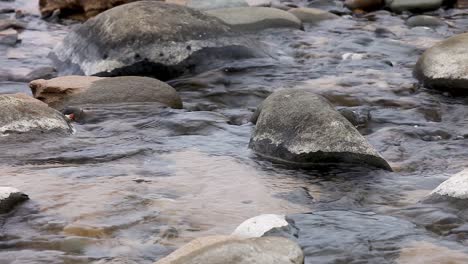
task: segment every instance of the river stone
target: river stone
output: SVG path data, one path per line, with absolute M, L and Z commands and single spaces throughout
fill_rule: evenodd
M 71 133 L 71 128 L 63 115 L 59 112 L 49 107 L 44 103 L 25 94 L 11 94 L 7 95 L 0 95 L 0 136 L 3 134 L 31 132 L 34 131 L 44 132 L 51 131 L 57 131 Z
M 347 0 L 343 3 L 348 9 L 353 10 L 373 11 L 382 8 L 384 5 L 384 0 Z
M 16 30 L 12 29 L 8 29 L 6 30 L 0 31 L 0 44 L 11 46 L 13 46 L 19 41 L 18 37 L 18 33 Z
M 268 214 L 264 214 L 249 219 L 240 224 L 231 235 L 240 237 L 249 238 L 260 237 L 268 235 L 277 236 L 281 236 L 289 238 L 293 238 L 297 236 L 298 231 L 296 227 L 286 219 L 285 215 Z
M 243 239 L 230 236 L 214 236 L 196 239 L 172 253 L 168 256 L 155 263 L 158 264 L 250 264 L 302 264 L 304 260 L 303 253 L 300 247 L 294 242 L 288 239 L 281 237 L 270 237 Z
M 65 76 L 47 80 L 41 79 L 30 82 L 30 86 L 34 97 L 46 103 L 50 106 L 57 109 L 62 109 L 66 106 L 89 104 L 106 104 L 121 103 L 144 102 L 156 102 L 172 108 L 182 108 L 182 101 L 176 90 L 167 84 L 155 79 L 146 77 L 128 76 L 107 78 L 88 76 Z
M 449 38 L 437 44 L 424 52 L 416 64 L 413 74 L 425 87 L 449 92 L 455 94 L 460 94 L 464 95 L 468 94 L 468 33 L 464 33 Z
M 291 13 L 301 20 L 303 23 L 307 23 L 316 24 L 325 20 L 336 19 L 340 17 L 332 13 L 322 10 L 314 8 L 310 8 L 302 7 L 300 8 L 294 8 L 287 11 Z
M 444 26 L 448 25 L 447 24 L 439 18 L 433 16 L 423 15 L 416 15 L 418 16 L 413 16 L 409 18 L 406 22 L 406 24 L 410 27 L 429 27 L 434 28 Z
M 233 28 L 240 31 L 258 31 L 270 28 L 289 28 L 302 29 L 302 23 L 296 16 L 286 11 L 274 8 L 264 7 L 240 7 L 238 8 L 229 8 L 206 11 L 207 14 L 218 18 L 228 24 Z
M 67 35 L 63 41 L 55 48 L 53 58 L 58 65 L 59 71 L 67 70 L 69 72 L 90 75 L 108 76 L 129 75 L 151 76 L 164 81 L 181 75 L 204 63 L 212 65 L 214 59 L 237 59 L 265 55 L 258 43 L 233 32 L 230 27 L 214 17 L 210 17 L 188 7 L 154 1 L 140 1 L 116 7 L 104 12 L 80 25 Z
M 248 3 L 244 0 L 166 0 L 167 3 L 171 3 L 188 6 L 189 7 L 194 9 L 203 10 L 208 10 L 224 8 L 239 7 L 244 7 L 249 6 Z
M 113 7 L 127 3 L 136 1 L 138 0 L 39 0 L 39 9 L 43 17 L 49 17 L 55 12 L 59 11 L 59 17 L 80 20 L 85 20 Z
M 25 194 L 14 188 L 10 187 L 0 187 L 0 214 L 2 214 L 10 212 L 14 207 L 23 202 L 29 199 L 29 197 Z
M 451 201 L 458 202 L 456 201 L 466 202 L 468 199 L 468 169 L 464 169 L 464 170 L 454 175 L 447 180 L 442 183 L 435 189 L 430 193 L 426 200 L 426 201 L 431 202 Z
M 414 12 L 419 12 L 435 10 L 441 7 L 443 0 L 385 0 L 386 4 L 392 11 L 397 12 L 409 11 Z
M 307 167 L 322 163 L 349 163 L 363 165 L 369 165 L 384 169 L 391 170 L 389 165 L 359 133 L 351 123 L 333 108 L 327 100 L 320 96 L 303 89 L 285 89 L 272 94 L 264 101 L 253 115 L 252 120 L 257 125 L 248 146 L 258 154 L 272 160 L 299 167 Z

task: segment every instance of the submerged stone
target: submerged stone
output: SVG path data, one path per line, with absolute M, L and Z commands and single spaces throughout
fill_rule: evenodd
M 468 199 L 468 169 L 464 169 L 464 170 L 454 175 L 447 180 L 442 183 L 435 189 L 434 189 L 426 199 L 426 202 L 441 202 L 445 201 L 462 202 L 466 202 Z
M 10 187 L 0 187 L 0 214 L 8 213 L 9 212 L 14 209 L 17 205 L 29 199 L 29 197 L 25 194 L 14 188 Z

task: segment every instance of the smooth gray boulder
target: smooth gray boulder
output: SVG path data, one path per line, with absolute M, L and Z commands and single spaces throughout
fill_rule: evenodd
M 197 239 L 180 248 L 168 256 L 155 263 L 158 264 L 251 264 L 300 264 L 304 263 L 304 256 L 300 247 L 294 242 L 288 239 L 281 237 L 268 237 L 244 239 L 231 236 L 211 236 Z
M 413 74 L 425 87 L 439 90 L 457 95 L 464 95 L 468 94 L 468 33 L 464 33 L 449 38 L 435 45 L 424 52 L 417 62 L 414 69 Z
M 181 5 L 169 4 L 156 1 L 138 1 L 116 7 L 106 11 L 80 25 L 70 32 L 54 50 L 52 57 L 56 63 L 59 71 L 69 74 L 82 73 L 86 75 L 111 76 L 129 75 L 150 76 L 164 81 L 191 71 L 196 67 L 201 65 L 210 66 L 214 60 L 231 60 L 235 59 L 262 56 L 266 54 L 259 43 L 233 32 L 230 27 L 218 19 Z
M 150 102 L 159 103 L 165 106 L 178 109 L 182 108 L 182 101 L 176 90 L 167 84 L 156 79 L 145 77 L 127 76 L 107 78 L 88 76 L 65 76 L 47 80 L 41 79 L 30 82 L 30 87 L 34 97 L 46 103 L 53 108 L 61 110 L 67 106 L 76 106 L 88 104 L 105 104 L 145 102 Z
M 339 16 L 334 14 L 327 11 L 322 10 L 314 8 L 309 8 L 303 7 L 299 8 L 294 8 L 287 11 L 294 15 L 302 21 L 303 23 L 316 24 L 326 20 L 336 19 L 340 17 Z
M 207 11 L 206 14 L 217 18 L 228 24 L 233 28 L 239 31 L 258 31 L 270 28 L 287 28 L 302 29 L 302 23 L 296 16 L 286 11 L 274 8 L 266 7 L 239 7 L 237 8 L 227 8 Z
M 4 214 L 9 212 L 14 209 L 17 205 L 29 199 L 29 197 L 25 194 L 14 188 L 10 187 L 0 187 L 0 214 Z
M 443 0 L 385 0 L 386 4 L 392 11 L 397 12 L 409 11 L 414 12 L 421 12 L 435 10 L 441 7 Z
M 171 3 L 188 6 L 189 7 L 194 9 L 203 10 L 208 10 L 224 8 L 241 7 L 245 7 L 250 5 L 244 0 L 166 0 L 167 3 Z
M 298 167 L 308 167 L 323 163 L 350 163 L 364 166 L 368 165 L 388 170 L 392 170 L 389 165 L 374 149 L 346 118 L 336 111 L 332 105 L 322 97 L 302 89 L 286 89 L 275 92 L 266 99 L 257 110 L 251 121 L 257 124 L 248 146 L 258 154 L 272 160 Z
M 446 201 L 451 202 L 464 202 L 468 201 L 468 169 L 464 169 L 464 170 L 454 175 L 442 183 L 435 189 L 433 190 L 425 200 L 427 202 L 442 202 Z
M 73 131 L 68 122 L 61 113 L 49 107 L 44 103 L 25 94 L 15 94 L 11 95 L 0 95 L 0 136 L 15 133 L 37 132 L 42 133 L 55 131 L 69 134 Z
M 406 23 L 409 27 L 426 27 L 435 28 L 445 26 L 447 26 L 447 24 L 439 18 L 433 16 L 423 15 L 419 15 L 415 16 L 409 17 Z

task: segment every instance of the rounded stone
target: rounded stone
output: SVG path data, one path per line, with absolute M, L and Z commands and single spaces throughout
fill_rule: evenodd
M 423 15 L 416 15 L 418 16 L 413 16 L 409 18 L 406 22 L 406 24 L 410 27 L 429 27 L 434 28 L 448 25 L 445 22 L 438 18 L 433 16 Z
M 7 213 L 14 209 L 17 205 L 29 199 L 28 195 L 25 194 L 14 188 L 10 187 L 0 187 L 0 214 L 1 214 Z
M 468 198 L 468 169 L 464 169 L 464 170 L 454 175 L 447 180 L 442 183 L 435 189 L 430 193 L 426 201 L 436 202 L 445 201 L 466 201 Z
M 397 12 L 409 11 L 414 12 L 421 12 L 435 10 L 441 7 L 443 0 L 385 0 L 386 4 L 392 11 Z
M 340 17 L 332 13 L 322 10 L 314 8 L 308 8 L 302 7 L 300 8 L 294 8 L 287 11 L 291 13 L 301 20 L 304 23 L 316 24 L 326 20 L 336 19 Z
M 292 229 L 289 223 L 284 215 L 268 214 L 264 214 L 248 219 L 239 225 L 232 234 L 233 236 L 246 237 L 246 238 L 261 237 L 268 233 L 277 229 L 286 230 Z
M 373 11 L 382 8 L 384 5 L 384 0 L 347 0 L 343 3 L 348 9 L 353 10 Z

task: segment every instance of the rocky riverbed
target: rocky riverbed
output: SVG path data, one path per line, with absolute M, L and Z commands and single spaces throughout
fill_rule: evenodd
M 86 24 L 62 18 L 63 12 L 48 13 L 47 19 L 42 19 L 35 0 L 0 1 L 1 44 L 0 56 L 0 102 L 13 99 L 3 94 L 25 93 L 49 104 L 50 115 L 59 118 L 67 128 L 66 133 L 46 130 L 28 134 L 16 129 L 0 130 L 0 186 L 12 187 L 26 193 L 29 199 L 0 217 L 0 263 L 154 263 L 193 239 L 214 235 L 229 235 L 246 219 L 263 214 L 282 214 L 293 220 L 298 230 L 297 241 L 304 253 L 306 263 L 468 263 L 468 215 L 464 206 L 463 171 L 468 165 L 468 100 L 463 91 L 465 63 L 463 49 L 453 39 L 423 53 L 441 41 L 465 32 L 468 26 L 468 11 L 460 9 L 412 10 L 430 17 L 417 17 L 405 10 L 387 8 L 350 12 L 341 1 L 312 1 L 274 2 L 275 13 L 260 11 L 253 18 L 238 5 L 235 12 L 207 11 L 227 23 L 211 27 L 197 11 L 184 11 L 193 28 L 174 36 L 191 45 L 150 46 L 152 39 L 106 39 L 109 24 Z M 315 94 L 312 99 L 302 95 L 301 105 L 306 105 L 317 99 L 326 106 L 304 112 L 286 100 L 276 99 L 277 106 L 258 107 L 272 93 L 291 88 Z M 297 126 L 293 134 L 280 125 L 306 124 L 315 120 L 322 122 L 327 131 L 318 135 L 332 144 L 303 145 L 312 141 L 307 126 Z M 366 143 L 364 152 L 379 160 L 379 168 L 366 165 L 362 158 L 355 158 L 342 148 L 354 142 Z M 437 189 L 436 195 L 454 193 L 444 188 L 460 185 L 460 201 L 434 200 L 430 192 L 455 173 L 457 178 Z M 251 149 L 256 131 L 263 137 L 287 142 L 287 147 L 275 149 L 272 139 L 260 147 Z M 304 11 L 275 11 L 306 6 L 332 12 L 307 16 L 307 23 L 301 23 L 293 14 L 306 21 Z M 273 132 L 262 127 L 278 109 L 282 109 Z M 54 76 L 98 74 L 62 82 Z M 310 165 L 318 151 L 331 163 Z M 165 82 L 139 77 L 114 77 L 123 74 L 142 74 Z M 87 27 L 100 32 L 99 36 L 82 34 Z M 335 137 L 344 126 L 352 136 Z M 0 124 L 11 122 L 1 110 Z M 452 55 L 435 56 L 430 54 L 453 50 Z M 166 11 L 176 15 L 186 9 L 174 8 Z M 266 24 L 257 15 L 275 17 Z M 327 124 L 324 114 L 340 120 Z M 242 14 L 242 19 L 234 20 L 228 14 Z M 65 108 L 71 102 L 80 104 L 79 108 Z M 135 94 L 127 87 L 142 87 Z M 196 29 L 208 33 L 197 38 Z M 456 89 L 446 89 L 444 83 L 451 83 Z M 127 42 L 137 46 L 130 53 Z M 140 26 L 139 33 L 153 29 Z M 110 92 L 109 87 L 116 87 L 117 93 Z M 150 96 L 163 91 L 165 96 Z M 46 105 L 36 100 L 37 107 Z

